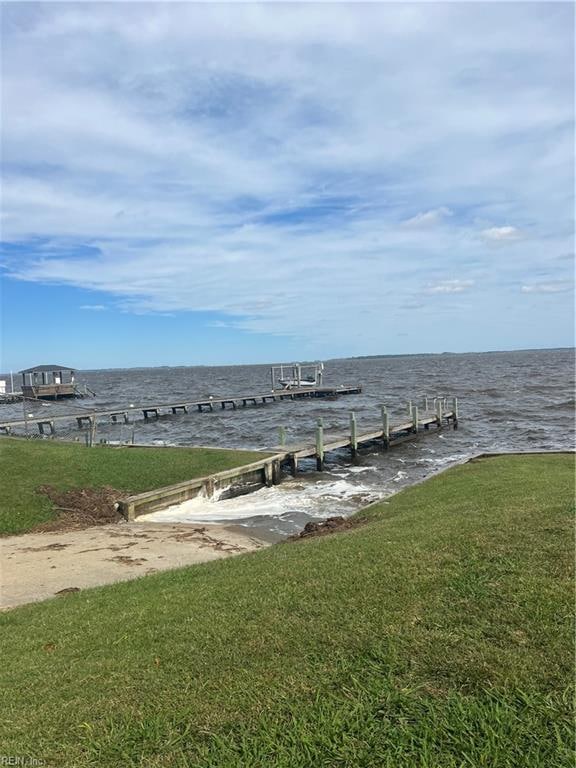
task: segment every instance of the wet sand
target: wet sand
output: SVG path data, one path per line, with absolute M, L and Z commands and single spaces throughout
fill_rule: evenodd
M 260 549 L 272 543 L 273 539 L 238 526 L 135 523 L 121 523 L 70 531 L 27 534 L 0 539 L 0 611 L 28 603 L 35 602 L 83 589 L 132 579 L 159 571 L 220 559 Z

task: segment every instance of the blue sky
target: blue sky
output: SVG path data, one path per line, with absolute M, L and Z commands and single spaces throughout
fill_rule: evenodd
M 468 3 L 360 4 L 13 3 L 3 5 L 2 44 L 2 369 L 53 361 L 82 368 L 146 365 L 239 363 L 361 355 L 567 346 L 573 344 L 573 184 L 574 180 L 573 9 L 569 3 Z

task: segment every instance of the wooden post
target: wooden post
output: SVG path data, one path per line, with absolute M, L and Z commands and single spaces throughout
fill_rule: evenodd
M 426 394 L 424 397 L 424 410 L 426 413 L 429 409 L 429 406 L 428 397 Z
M 351 455 L 354 460 L 357 456 L 357 425 L 355 412 L 350 412 L 350 437 Z
M 280 446 L 284 447 L 286 444 L 286 431 L 285 427 L 281 426 L 278 428 L 279 438 L 279 442 Z
M 459 416 L 458 404 L 458 400 L 456 397 L 452 398 L 452 408 L 455 419 L 458 420 Z
M 440 429 L 442 426 L 442 420 L 443 414 L 442 399 L 437 397 L 436 402 L 436 418 L 438 426 Z
M 298 463 L 298 459 L 296 455 L 292 453 L 289 457 L 290 469 L 290 470 L 292 477 L 296 477 L 297 473 Z
M 389 447 L 390 442 L 389 437 L 389 415 L 386 406 L 382 404 L 381 409 L 382 420 L 383 432 L 383 446 L 386 451 Z
M 90 433 L 89 446 L 93 448 L 94 444 L 96 435 L 96 418 L 94 414 L 88 418 L 90 418 Z
M 410 417 L 412 414 L 412 400 L 408 400 L 407 405 L 407 412 Z
M 123 510 L 125 515 L 128 522 L 132 522 L 136 519 L 135 510 L 135 506 L 134 502 L 123 503 Z
M 321 421 L 319 419 L 316 431 L 316 453 L 317 471 L 322 471 L 324 467 L 324 450 L 323 431 L 323 427 Z
M 452 400 L 453 423 L 453 428 L 458 429 L 459 414 L 458 405 L 458 400 L 455 396 Z
M 280 460 L 274 460 L 272 463 L 272 478 L 273 484 L 279 484 L 281 481 L 281 467 Z
M 413 406 L 412 411 L 412 425 L 414 433 L 418 433 L 418 408 L 417 406 Z

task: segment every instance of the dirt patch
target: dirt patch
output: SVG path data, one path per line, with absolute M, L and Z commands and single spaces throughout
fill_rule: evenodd
M 110 561 L 119 563 L 123 565 L 132 566 L 139 566 L 148 561 L 146 558 L 135 558 L 128 556 L 119 555 L 111 558 L 106 558 Z
M 34 552 L 54 550 L 59 550 L 67 548 L 67 544 L 56 543 L 52 543 L 41 547 L 29 547 L 21 549 L 21 551 L 26 552 Z
M 213 538 L 206 533 L 207 529 L 204 527 L 200 528 L 195 528 L 190 531 L 173 534 L 168 537 L 178 542 L 189 541 L 197 545 L 201 548 L 209 547 L 217 551 L 234 552 L 240 552 L 245 551 L 245 547 L 234 544 Z
M 76 488 L 65 491 L 58 490 L 51 486 L 45 485 L 38 488 L 38 492 L 48 496 L 56 508 L 58 514 L 55 519 L 40 524 L 34 528 L 34 532 L 48 532 L 74 530 L 120 522 L 124 519 L 118 509 L 118 502 L 125 497 L 126 493 L 110 487 L 94 488 Z
M 345 518 L 341 516 L 328 518 L 324 521 L 314 522 L 312 521 L 307 523 L 302 531 L 287 538 L 287 540 L 295 541 L 304 538 L 319 536 L 336 533 L 347 530 L 353 529 L 365 524 L 365 520 L 354 518 Z

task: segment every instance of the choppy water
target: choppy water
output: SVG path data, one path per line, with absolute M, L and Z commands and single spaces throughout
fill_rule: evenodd
M 349 514 L 370 501 L 385 497 L 440 468 L 481 451 L 574 449 L 574 349 L 495 353 L 392 357 L 337 360 L 326 363 L 325 380 L 326 384 L 363 384 L 363 393 L 334 400 L 318 399 L 287 401 L 243 409 L 166 416 L 155 421 L 99 427 L 99 436 L 113 440 L 133 438 L 142 444 L 160 441 L 173 445 L 209 445 L 263 450 L 278 444 L 278 426 L 286 427 L 288 443 L 312 442 L 316 421 L 322 416 L 326 430 L 346 431 L 351 409 L 356 412 L 360 433 L 380 425 L 380 403 L 387 404 L 393 422 L 406 412 L 407 399 L 421 404 L 424 395 L 458 396 L 460 407 L 459 431 L 430 432 L 383 453 L 374 450 L 363 453 L 357 466 L 350 466 L 346 453 L 328 455 L 327 471 L 317 475 L 311 462 L 295 480 L 236 499 L 217 501 L 196 499 L 176 509 L 156 513 L 147 519 L 190 521 L 232 521 L 285 534 L 300 528 L 309 520 L 336 514 Z M 170 402 L 269 391 L 269 366 L 235 366 L 86 371 L 77 376 L 99 394 L 96 400 L 74 401 L 73 410 L 110 409 L 135 403 Z M 71 410 L 71 403 L 34 406 L 44 414 Z M 21 406 L 2 406 L 2 418 L 21 418 Z

